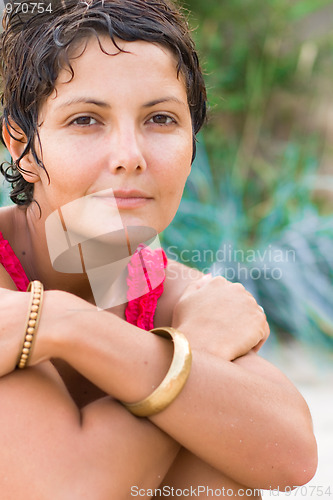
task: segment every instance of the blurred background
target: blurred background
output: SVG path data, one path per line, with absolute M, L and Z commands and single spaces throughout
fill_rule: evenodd
M 262 355 L 273 361 L 291 378 L 304 395 L 312 412 L 319 448 L 319 469 L 309 487 L 292 494 L 311 499 L 333 497 L 333 362 L 333 57 L 333 0 L 185 0 L 184 7 L 190 11 L 189 20 L 205 72 L 209 103 L 209 122 L 198 137 L 198 154 L 188 181 L 179 211 L 173 223 L 162 235 L 163 244 L 169 256 L 193 267 L 243 283 L 264 308 L 272 331 L 271 337 L 262 350 Z M 8 191 L 1 184 L 0 199 L 2 205 L 8 203 Z
M 164 243 L 180 258 L 187 256 L 187 264 L 224 275 L 231 280 L 240 281 L 255 294 L 269 317 L 273 331 L 280 336 L 286 334 L 333 350 L 333 36 L 333 2 L 325 0 L 272 0 L 265 2 L 258 0 L 187 0 L 186 6 L 191 10 L 190 24 L 197 29 L 194 33 L 205 72 L 209 99 L 209 122 L 199 137 L 198 156 L 186 188 L 184 199 L 174 223 L 164 234 Z
M 282 369 L 304 395 L 312 413 L 319 451 L 319 467 L 316 475 L 306 487 L 279 495 L 312 499 L 333 497 L 333 169 L 333 4 L 331 0 L 186 0 L 184 6 L 191 11 L 190 20 L 206 77 L 209 102 L 209 121 L 198 139 L 198 154 L 188 181 L 180 209 L 173 223 L 163 234 L 163 241 L 169 255 L 193 267 L 240 282 L 253 293 L 265 310 L 272 333 L 261 354 Z M 273 497 L 273 492 L 266 491 L 263 498 Z

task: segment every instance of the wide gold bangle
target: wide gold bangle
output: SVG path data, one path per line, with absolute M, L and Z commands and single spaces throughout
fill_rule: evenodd
M 17 369 L 18 368 L 22 369 L 26 367 L 29 358 L 34 340 L 35 339 L 38 327 L 41 309 L 43 296 L 43 284 L 39 281 L 36 280 L 29 283 L 27 291 L 31 291 L 31 295 L 28 316 L 26 326 L 24 339 L 22 348 L 17 365 Z
M 164 327 L 160 328 L 153 328 L 150 332 L 163 337 L 172 339 L 174 346 L 174 352 L 172 361 L 168 371 L 165 377 L 159 386 L 146 398 L 136 403 L 122 403 L 130 412 L 136 416 L 141 417 L 151 416 L 160 412 L 170 405 L 179 394 L 183 388 L 190 373 L 192 358 L 190 346 L 186 338 L 182 333 L 171 327 Z

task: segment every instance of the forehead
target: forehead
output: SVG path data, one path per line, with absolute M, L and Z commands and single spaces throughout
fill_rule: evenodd
M 176 57 L 168 48 L 158 44 L 144 41 L 127 42 L 117 39 L 115 45 L 108 36 L 100 36 L 97 40 L 95 36 L 81 42 L 72 51 L 70 57 L 70 63 L 73 70 L 73 77 L 69 68 L 62 69 L 56 82 L 56 91 L 53 98 L 76 87 L 86 88 L 90 90 L 101 89 L 112 91 L 122 94 L 122 90 L 131 93 L 140 88 L 140 93 L 145 89 L 150 93 L 154 87 L 162 88 L 168 88 L 173 92 L 186 94 L 186 85 L 181 73 L 178 74 Z

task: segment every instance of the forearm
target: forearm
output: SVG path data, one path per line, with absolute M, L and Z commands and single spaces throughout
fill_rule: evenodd
M 181 395 L 162 413 L 152 417 L 152 421 L 203 460 L 234 480 L 249 487 L 266 489 L 304 484 L 310 480 L 314 474 L 316 466 L 316 444 L 313 435 L 310 415 L 304 400 L 292 385 L 285 380 L 283 376 L 278 381 L 270 379 L 270 369 L 276 371 L 256 355 L 249 355 L 232 363 L 195 351 L 193 355 L 193 361 L 191 375 Z M 261 375 L 251 368 L 254 364 L 265 365 L 265 375 Z
M 215 467 L 236 480 L 254 487 L 275 487 L 308 481 L 313 473 L 313 441 L 309 414 L 301 397 L 284 378 L 274 380 L 251 369 L 254 360 L 242 367 L 242 360 L 235 363 L 226 362 L 206 353 L 194 351 L 191 375 L 183 391 L 166 410 L 152 418 L 153 422 L 181 444 Z M 141 330 L 106 312 L 97 312 L 89 305 L 84 311 L 73 313 L 69 322 L 71 332 L 60 333 L 56 353 L 102 389 L 120 400 L 128 402 L 140 400 L 150 394 L 163 378 L 170 364 L 172 347 L 169 342 Z M 264 363 L 256 359 L 256 363 Z
M 138 485 L 144 489 L 157 487 L 168 470 L 178 451 L 177 444 L 146 419 L 137 419 L 131 415 L 117 402 L 108 397 L 97 401 L 79 411 L 63 385 L 55 369 L 48 362 L 23 371 L 17 371 L 0 380 L 0 398 L 2 410 L 0 416 L 0 437 L 2 445 L 0 451 L 0 464 L 2 475 L 0 482 L 2 497 L 7 499 L 26 498 L 46 498 L 50 500 L 77 500 L 83 498 L 92 498 L 98 500 L 109 498 L 129 498 L 131 485 Z

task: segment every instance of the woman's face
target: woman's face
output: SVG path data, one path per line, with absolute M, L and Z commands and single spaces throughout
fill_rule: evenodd
M 50 181 L 42 170 L 38 170 L 39 179 L 35 184 L 34 196 L 40 205 L 44 217 L 73 201 L 84 197 L 92 203 L 88 210 L 93 224 L 103 224 L 112 218 L 115 210 L 125 226 L 149 226 L 160 232 L 170 223 L 176 212 L 181 198 L 185 182 L 190 172 L 192 153 L 192 126 L 185 85 L 182 76 L 177 77 L 176 60 L 165 47 L 142 41 L 130 42 L 119 41 L 120 46 L 127 52 L 119 52 L 109 38 L 102 37 L 101 41 L 104 49 L 115 56 L 103 53 L 96 38 L 90 39 L 83 54 L 72 60 L 74 77 L 71 81 L 69 70 L 62 70 L 56 84 L 56 89 L 41 108 L 39 134 L 42 147 L 41 157 L 49 175 Z

